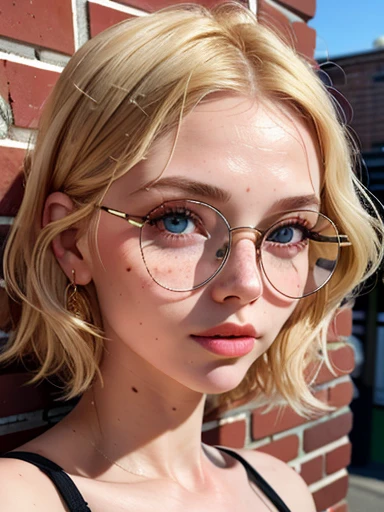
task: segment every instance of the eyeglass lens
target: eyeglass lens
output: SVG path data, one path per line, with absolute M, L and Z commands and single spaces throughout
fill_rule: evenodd
M 204 284 L 217 274 L 228 258 L 231 236 L 230 228 L 224 216 L 214 208 L 206 204 L 189 200 L 178 200 L 166 202 L 151 212 L 141 231 L 141 251 L 148 272 L 161 287 L 176 291 L 187 291 L 195 289 Z M 338 233 L 333 223 L 326 217 L 316 212 L 308 211 L 300 211 L 286 213 L 265 232 L 259 250 L 260 262 L 266 278 L 272 287 L 289 298 L 300 298 L 316 291 L 328 281 L 334 270 L 338 259 L 339 247 L 337 240 Z M 333 242 L 328 242 L 316 235 L 324 237 L 333 237 Z

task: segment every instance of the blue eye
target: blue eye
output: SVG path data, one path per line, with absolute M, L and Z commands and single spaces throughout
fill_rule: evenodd
M 271 233 L 267 240 L 277 243 L 283 244 L 296 243 L 303 240 L 305 237 L 302 227 L 294 226 L 282 226 Z
M 185 234 L 193 232 L 195 226 L 192 220 L 185 215 L 179 214 L 174 214 L 163 217 L 162 221 L 165 229 L 171 233 L 176 234 Z
M 290 227 L 283 227 L 273 232 L 267 240 L 272 241 L 280 243 L 287 243 L 291 242 L 292 239 L 294 234 L 294 230 Z

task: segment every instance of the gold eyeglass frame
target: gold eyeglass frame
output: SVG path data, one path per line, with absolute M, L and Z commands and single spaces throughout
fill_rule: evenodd
M 225 216 L 215 207 L 207 203 L 192 199 L 175 199 L 164 202 L 152 209 L 147 215 L 143 216 L 132 215 L 100 204 L 98 208 L 103 211 L 112 215 L 123 219 L 131 225 L 140 229 L 140 249 L 143 261 L 148 273 L 155 282 L 160 286 L 165 289 L 176 292 L 187 292 L 196 290 L 204 286 L 216 277 L 224 267 L 230 256 L 232 244 L 232 233 L 237 231 L 250 230 L 258 234 L 255 244 L 257 256 L 258 255 L 262 272 L 264 276 L 272 287 L 279 293 L 286 297 L 293 299 L 298 299 L 306 297 L 318 291 L 328 283 L 335 271 L 340 254 L 340 248 L 353 245 L 349 240 L 348 235 L 338 233 L 338 229 L 333 221 L 323 213 L 308 209 L 301 209 L 282 212 L 285 215 L 296 212 L 305 212 L 314 213 L 327 220 L 335 230 L 336 236 L 328 236 L 308 231 L 311 236 L 310 239 L 317 242 L 334 243 L 338 243 L 338 254 L 334 264 L 334 268 L 326 280 L 316 289 L 299 297 L 292 297 L 282 292 L 271 282 L 264 267 L 260 249 L 267 233 L 271 231 L 280 221 L 275 222 L 265 230 L 262 231 L 253 226 L 245 226 L 231 227 Z M 144 254 L 142 244 L 142 229 L 146 223 L 150 221 L 152 213 L 160 208 L 165 206 L 170 203 L 175 203 L 180 201 L 204 206 L 214 211 L 224 222 L 228 230 L 228 248 L 217 270 L 208 278 L 198 285 L 187 289 L 177 289 L 168 287 L 160 283 L 154 278 L 149 269 Z

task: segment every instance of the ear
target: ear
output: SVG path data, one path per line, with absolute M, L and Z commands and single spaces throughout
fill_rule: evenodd
M 71 282 L 73 278 L 73 271 L 75 272 L 76 280 L 76 284 L 85 285 L 89 283 L 92 278 L 89 266 L 78 246 L 78 231 L 76 227 L 65 230 L 52 240 L 52 250 L 60 266 Z M 42 226 L 44 227 L 53 222 L 63 219 L 74 210 L 74 205 L 72 201 L 66 194 L 59 192 L 54 192 L 47 197 L 43 213 Z

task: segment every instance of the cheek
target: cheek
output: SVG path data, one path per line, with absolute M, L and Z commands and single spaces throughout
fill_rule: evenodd
M 267 331 L 268 347 L 272 344 L 286 323 L 291 317 L 295 310 L 298 306 L 299 300 L 288 300 L 278 303 L 270 304 L 272 303 L 267 303 L 264 311 L 264 315 L 267 320 Z
M 95 263 L 93 270 L 93 279 L 96 287 L 102 314 L 113 315 L 113 321 L 119 321 L 124 317 L 134 323 L 136 313 L 140 316 L 143 309 L 148 320 L 148 310 L 153 315 L 159 308 L 167 305 L 171 307 L 174 303 L 179 301 L 189 294 L 180 294 L 172 292 L 161 287 L 151 278 L 142 259 L 139 244 L 137 237 L 117 236 L 99 236 L 99 250 L 100 258 Z

